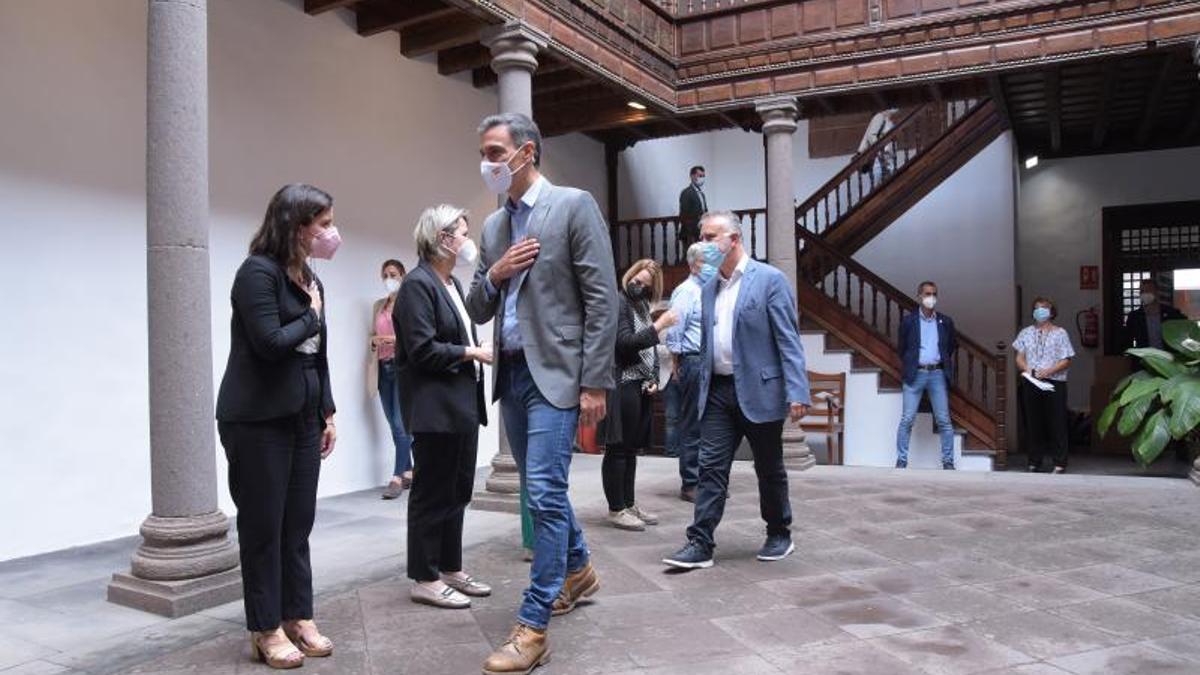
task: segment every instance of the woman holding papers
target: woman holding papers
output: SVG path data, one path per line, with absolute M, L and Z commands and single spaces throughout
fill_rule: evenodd
M 1044 454 L 1052 454 L 1054 459 L 1053 474 L 1066 472 L 1068 448 L 1067 375 L 1071 360 L 1075 355 L 1066 329 L 1053 324 L 1058 312 L 1054 303 L 1050 298 L 1038 297 L 1033 302 L 1033 318 L 1035 323 L 1020 332 L 1013 344 L 1016 355 L 1016 363 L 1022 374 L 1020 385 L 1025 420 L 1030 472 L 1041 472 Z

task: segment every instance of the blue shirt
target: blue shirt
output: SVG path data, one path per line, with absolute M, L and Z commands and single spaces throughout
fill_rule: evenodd
M 941 362 L 939 342 L 938 316 L 936 312 L 930 317 L 926 317 L 923 311 L 918 309 L 920 332 L 919 365 L 934 365 Z
M 510 292 L 506 294 L 501 329 L 501 349 L 508 351 L 523 349 L 523 343 L 518 322 L 517 307 L 520 285 L 528 271 L 528 268 L 511 277 L 507 282 Z M 539 177 L 515 205 L 510 199 L 505 201 L 504 208 L 510 216 L 510 245 L 520 242 L 527 236 L 529 219 L 545 182 L 545 177 Z M 489 299 L 495 297 L 499 290 L 492 284 L 490 277 L 486 275 L 484 287 Z
M 696 353 L 700 351 L 702 335 L 702 307 L 701 303 L 702 289 L 698 280 L 693 274 L 676 287 L 671 296 L 670 303 L 670 310 L 675 313 L 679 320 L 677 324 L 668 329 L 666 337 L 666 346 L 672 354 Z

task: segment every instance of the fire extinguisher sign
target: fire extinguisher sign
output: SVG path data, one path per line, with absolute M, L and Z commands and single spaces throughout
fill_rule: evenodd
M 1099 287 L 1099 267 L 1090 265 L 1080 267 L 1080 290 L 1097 290 Z

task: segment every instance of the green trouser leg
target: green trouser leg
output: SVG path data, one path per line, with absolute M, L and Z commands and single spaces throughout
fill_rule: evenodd
M 525 549 L 532 550 L 534 546 L 533 521 L 528 508 L 528 499 L 527 492 L 523 484 L 520 491 L 520 510 L 521 522 L 522 544 Z

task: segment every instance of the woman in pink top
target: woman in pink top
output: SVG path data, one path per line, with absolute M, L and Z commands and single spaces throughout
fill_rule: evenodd
M 395 350 L 395 333 L 392 316 L 395 299 L 406 271 L 404 265 L 397 260 L 389 259 L 382 264 L 381 275 L 388 295 L 374 303 L 372 312 L 371 349 L 367 380 L 372 395 L 378 392 L 384 413 L 390 427 L 395 448 L 395 460 L 393 476 L 382 494 L 382 499 L 396 499 L 411 484 L 412 476 L 411 446 L 413 438 L 406 432 L 399 408 L 399 394 L 395 365 L 393 361 Z

